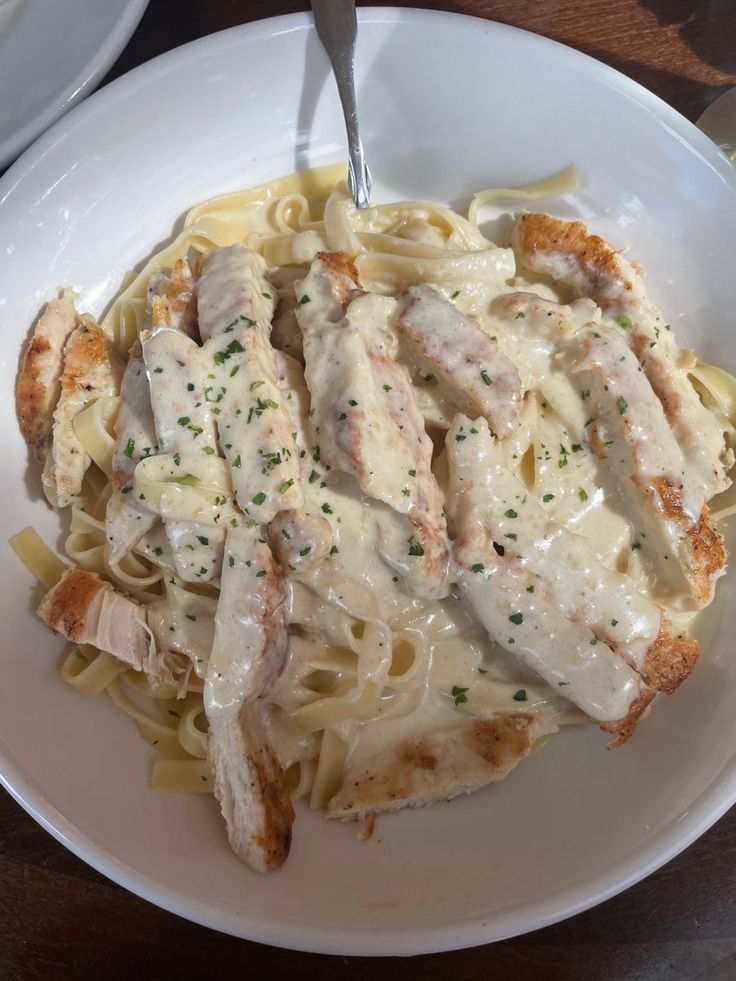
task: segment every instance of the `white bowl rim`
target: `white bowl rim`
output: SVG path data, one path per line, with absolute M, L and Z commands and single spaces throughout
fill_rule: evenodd
M 685 815 L 634 850 L 627 858 L 590 880 L 565 887 L 532 904 L 512 908 L 488 922 L 481 919 L 422 929 L 383 931 L 378 937 L 370 927 L 345 929 L 295 925 L 253 915 L 246 916 L 197 898 L 194 894 L 172 889 L 117 859 L 90 841 L 72 822 L 50 804 L 16 764 L 6 745 L 0 743 L 0 784 L 48 832 L 83 861 L 124 888 L 162 908 L 207 927 L 245 939 L 288 949 L 337 955 L 372 956 L 412 955 L 460 949 L 511 938 L 557 923 L 601 903 L 644 879 L 692 844 L 736 803 L 736 751 L 717 779 L 694 800 Z M 596 59 L 559 42 L 516 27 L 468 15 L 415 8 L 385 7 L 360 7 L 358 11 L 359 22 L 388 23 L 451 19 L 473 22 L 502 33 L 527 35 L 536 43 L 565 49 L 566 57 L 606 77 L 617 90 L 658 117 L 711 168 L 736 191 L 736 169 L 708 137 L 670 105 L 638 83 Z M 252 21 L 191 41 L 138 66 L 96 92 L 49 128 L 12 166 L 0 180 L 0 208 L 21 183 L 24 173 L 46 154 L 73 123 L 82 122 L 101 103 L 114 101 L 118 91 L 125 91 L 131 83 L 144 84 L 149 78 L 185 60 L 191 48 L 215 47 L 228 37 L 261 35 L 313 27 L 310 14 L 303 12 Z
M 149 0 L 126 0 L 126 4 L 107 39 L 67 85 L 58 98 L 50 102 L 43 111 L 35 116 L 0 143 L 0 167 L 12 160 L 51 125 L 82 99 L 93 89 L 113 65 L 128 43 L 148 6 Z

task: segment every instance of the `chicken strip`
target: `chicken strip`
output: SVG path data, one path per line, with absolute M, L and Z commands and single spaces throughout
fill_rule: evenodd
M 215 792 L 227 826 L 229 841 L 235 853 L 253 869 L 263 873 L 281 864 L 288 855 L 294 816 L 283 773 L 272 749 L 256 703 L 281 672 L 288 647 L 286 628 L 286 589 L 281 571 L 257 528 L 240 528 L 228 531 L 220 597 L 216 613 L 214 642 L 206 673 L 204 697 L 209 726 L 208 756 L 215 779 Z
M 725 570 L 726 553 L 722 538 L 711 524 L 702 485 L 691 477 L 686 459 L 669 426 L 662 407 L 621 332 L 601 325 L 594 329 L 585 329 L 579 334 L 580 356 L 573 366 L 591 390 L 591 412 L 595 417 L 595 426 L 589 434 L 599 457 L 616 478 L 618 487 L 636 523 L 638 534 L 634 543 L 656 576 L 658 590 L 686 608 L 699 608 L 710 602 L 716 580 Z
M 324 461 L 336 469 L 352 475 L 366 495 L 384 503 L 408 519 L 410 533 L 406 540 L 406 554 L 395 558 L 397 570 L 404 576 L 411 565 L 408 582 L 417 594 L 433 599 L 447 594 L 447 544 L 441 494 L 431 471 L 432 443 L 424 429 L 423 420 L 406 369 L 395 361 L 396 342 L 387 329 L 395 301 L 357 290 L 357 274 L 347 259 L 339 254 L 318 253 L 306 279 L 297 286 L 297 316 L 303 336 L 306 380 L 311 395 L 314 431 L 318 435 Z
M 675 636 L 661 608 L 651 600 L 636 591 L 631 580 L 606 568 L 597 561 L 591 547 L 585 539 L 551 520 L 540 502 L 508 468 L 501 443 L 492 439 L 486 421 L 457 417 L 454 428 L 455 438 L 465 433 L 471 444 L 467 453 L 455 452 L 455 482 L 472 501 L 474 509 L 485 514 L 494 531 L 495 540 L 519 557 L 524 566 L 538 577 L 541 588 L 554 597 L 558 609 L 568 618 L 587 624 L 598 639 L 603 641 L 636 670 L 650 687 L 671 693 L 689 674 L 697 663 L 698 643 L 682 635 Z
M 74 304 L 74 293 L 70 290 L 61 290 L 60 295 L 49 303 L 37 323 L 32 337 L 26 349 L 16 388 L 16 410 L 21 432 L 39 464 L 44 465 L 51 442 L 53 423 L 53 413 L 60 395 L 63 366 L 63 351 L 69 337 L 77 325 L 77 314 Z
M 193 340 L 176 328 L 160 327 L 142 335 L 142 349 L 150 386 L 151 403 L 160 453 L 169 455 L 181 476 L 173 479 L 183 484 L 199 482 L 200 462 L 217 456 L 217 442 L 213 411 L 216 406 L 208 397 L 208 367 L 203 352 Z M 186 518 L 165 520 L 166 533 L 172 548 L 178 574 L 187 581 L 210 581 L 218 578 L 221 567 L 224 533 L 221 529 L 199 524 L 199 511 L 194 511 Z
M 446 443 L 449 469 L 451 531 L 454 535 L 455 577 L 462 595 L 492 640 L 542 677 L 553 689 L 613 733 L 615 745 L 627 738 L 635 723 L 654 696 L 635 671 L 606 644 L 598 639 L 588 625 L 570 620 L 558 607 L 556 598 L 546 584 L 523 565 L 523 557 L 516 554 L 513 537 L 498 543 L 485 487 L 468 478 L 473 459 L 480 447 L 475 443 L 481 432 L 460 440 L 462 422 L 458 419 L 448 434 Z
M 265 263 L 261 257 L 240 245 L 211 250 L 203 261 L 203 273 L 199 284 L 200 328 L 206 340 L 202 352 L 211 383 L 205 388 L 205 397 L 211 404 L 216 420 L 220 446 L 230 468 L 234 492 L 240 508 L 258 522 L 267 523 L 281 510 L 300 507 L 302 503 L 295 433 L 277 384 L 276 354 L 269 340 L 270 320 L 275 306 L 270 286 L 265 277 Z
M 592 298 L 602 309 L 605 316 L 621 330 L 663 407 L 676 439 L 684 454 L 689 474 L 703 486 L 704 500 L 729 487 L 730 481 L 726 475 L 733 462 L 733 453 L 726 447 L 722 425 L 702 403 L 686 372 L 694 362 L 693 356 L 679 350 L 669 327 L 647 296 L 640 270 L 598 236 L 590 234 L 582 222 L 566 222 L 544 214 L 524 214 L 518 218 L 512 234 L 512 243 L 520 264 L 536 273 L 549 276 L 568 287 L 575 295 Z
M 229 329 L 245 326 L 258 327 L 267 339 L 275 309 L 274 290 L 266 275 L 266 264 L 262 257 L 240 244 L 214 249 L 203 256 L 201 276 L 198 287 L 198 307 L 200 336 L 206 342 L 211 336 L 224 333 Z
M 120 561 L 156 523 L 157 515 L 150 511 L 133 491 L 135 466 L 142 460 L 157 451 L 157 439 L 151 406 L 149 385 L 139 343 L 137 343 L 123 374 L 120 406 L 116 423 L 117 438 L 113 454 L 112 487 L 106 510 L 106 533 L 109 561 L 114 564 Z
M 171 327 L 196 340 L 198 332 L 197 321 L 197 299 L 195 283 L 189 265 L 185 259 L 178 259 L 171 269 L 163 268 L 153 273 L 149 281 L 147 293 L 147 319 L 152 328 Z
M 123 368 L 104 332 L 87 314 L 78 318 L 78 325 L 69 337 L 64 350 L 64 366 L 61 382 L 61 393 L 53 415 L 53 437 L 51 451 L 47 456 L 43 477 L 44 491 L 52 505 L 62 508 L 72 503 L 80 494 L 85 473 L 91 461 L 75 432 L 74 420 L 82 410 L 100 397 L 116 395 L 119 390 Z
M 537 740 L 558 730 L 555 724 L 542 718 L 521 715 L 483 720 L 426 730 L 360 762 L 347 765 L 339 790 L 327 805 L 327 818 L 360 819 L 379 813 L 396 811 L 408 806 L 422 806 L 470 792 L 502 779 L 530 752 Z
M 499 351 L 498 346 L 480 327 L 429 285 L 411 287 L 403 294 L 401 311 L 397 319 L 401 334 L 418 365 L 436 378 L 458 408 L 472 418 L 486 417 L 498 437 L 510 435 L 517 427 L 522 390 L 518 371 L 509 359 Z
M 145 617 L 145 609 L 132 600 L 116 592 L 111 585 L 94 574 L 75 567 L 70 567 L 55 586 L 45 595 L 38 609 L 39 616 L 45 624 L 72 642 L 91 645 L 109 653 L 128 664 L 135 670 L 143 670 L 149 660 L 152 641 Z

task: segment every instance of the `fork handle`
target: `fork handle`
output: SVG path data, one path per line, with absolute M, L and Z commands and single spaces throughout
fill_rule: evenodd
M 316 29 L 332 65 L 343 110 L 347 134 L 349 166 L 349 180 L 350 188 L 358 208 L 370 207 L 371 182 L 359 133 L 354 76 L 354 61 L 357 33 L 357 18 L 354 0 L 311 0 Z

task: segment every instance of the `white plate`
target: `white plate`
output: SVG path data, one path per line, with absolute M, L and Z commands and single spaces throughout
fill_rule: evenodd
M 94 87 L 120 54 L 142 16 L 149 0 L 40 0 L 0 0 L 0 169 L 8 163 L 53 122 Z
M 264 878 L 248 872 L 230 853 L 213 800 L 157 795 L 147 789 L 149 753 L 132 727 L 104 698 L 83 700 L 59 680 L 56 662 L 60 645 L 30 614 L 39 591 L 7 550 L 3 550 L 0 616 L 4 637 L 0 673 L 0 765 L 7 787 L 44 826 L 94 867 L 152 901 L 212 927 L 273 944 L 344 954 L 412 953 L 479 944 L 539 927 L 599 902 L 649 873 L 703 833 L 736 799 L 736 663 L 731 650 L 736 627 L 735 580 L 725 581 L 702 629 L 707 652 L 695 675 L 672 700 L 663 698 L 628 746 L 609 754 L 598 730 L 566 731 L 499 785 L 459 801 L 380 820 L 373 840 L 359 844 L 352 826 L 329 824 L 300 806 L 291 857 L 282 869 Z M 558 207 L 563 215 L 579 214 L 615 243 L 628 243 L 650 272 L 651 291 L 684 342 L 695 342 L 702 355 L 735 369 L 736 177 L 712 143 L 673 110 L 626 78 L 570 49 L 526 33 L 475 19 L 409 10 L 363 9 L 357 75 L 366 146 L 379 200 L 412 195 L 458 201 L 480 186 L 527 181 L 576 162 L 585 176 L 583 189 Z M 38 479 L 25 478 L 27 454 L 13 422 L 12 388 L 22 340 L 40 303 L 62 282 L 81 290 L 83 306 L 99 313 L 116 290 L 123 272 L 169 235 L 187 206 L 203 198 L 342 157 L 344 139 L 334 84 L 307 15 L 299 14 L 234 29 L 172 52 L 115 82 L 64 118 L 23 157 L 0 184 L 1 317 L 4 333 L 1 394 L 0 538 L 32 522 L 52 541 L 58 540 L 58 519 L 37 500 Z

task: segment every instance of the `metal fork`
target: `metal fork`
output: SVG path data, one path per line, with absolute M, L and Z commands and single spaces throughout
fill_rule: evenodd
M 357 207 L 361 209 L 369 207 L 372 182 L 359 133 L 354 77 L 354 62 L 357 32 L 357 20 L 354 0 L 310 0 L 317 32 L 331 62 L 343 110 L 347 134 L 348 150 L 348 183 Z

